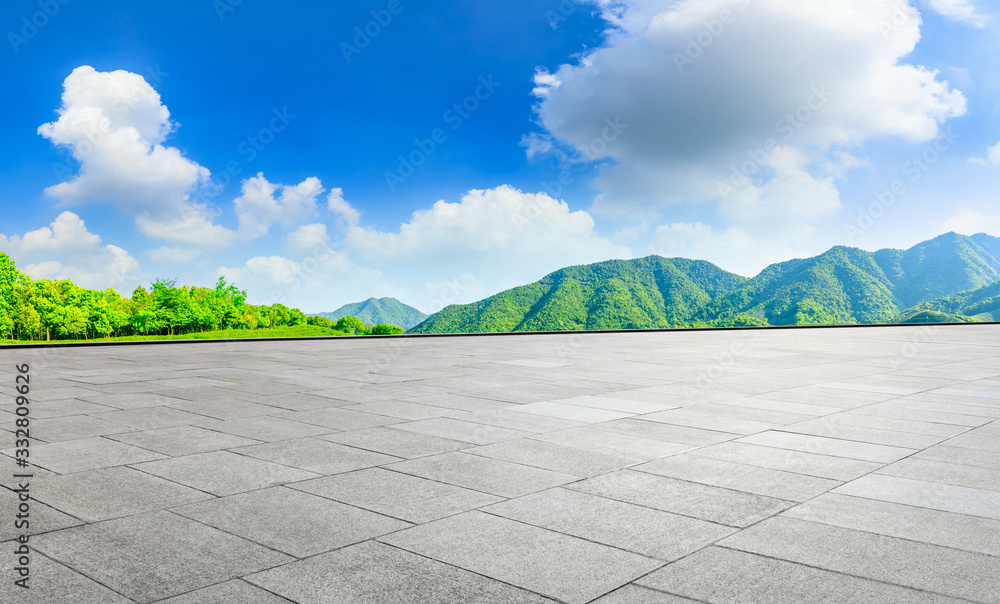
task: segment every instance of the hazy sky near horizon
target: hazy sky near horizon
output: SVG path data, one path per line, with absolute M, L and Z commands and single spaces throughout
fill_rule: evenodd
M 279 302 L 317 313 L 373 296 L 393 296 L 428 312 L 533 281 L 562 266 L 656 254 L 706 259 L 748 277 L 773 262 L 820 253 L 832 246 L 906 247 L 948 231 L 1000 235 L 1000 13 L 986 0 L 512 0 L 506 2 L 382 0 L 342 3 L 245 0 L 149 1 L 11 0 L 0 6 L 0 63 L 7 91 L 0 99 L 1 248 L 32 278 L 69 278 L 89 288 L 113 287 L 125 295 L 159 277 L 204 287 L 223 275 L 248 291 L 251 303 Z

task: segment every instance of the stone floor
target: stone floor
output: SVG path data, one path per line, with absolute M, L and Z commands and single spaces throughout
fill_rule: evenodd
M 754 603 L 758 604 L 1000 602 L 1000 325 L 979 326 L 555 335 L 218 343 L 0 350 L 0 482 L 0 602 L 56 604 L 171 603 L 588 603 L 607 604 Z M 14 365 L 31 365 L 30 586 L 28 591 L 14 587 L 15 536 Z

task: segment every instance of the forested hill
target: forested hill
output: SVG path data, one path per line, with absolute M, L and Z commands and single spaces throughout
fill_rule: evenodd
M 990 285 L 953 295 L 940 298 L 922 303 L 905 311 L 901 314 L 900 321 L 939 322 L 954 320 L 1000 321 L 1000 281 L 996 281 Z
M 651 256 L 643 259 L 609 261 L 588 265 L 568 267 L 549 274 L 538 282 L 508 290 L 472 304 L 448 306 L 413 329 L 413 333 L 544 331 L 548 330 L 661 328 L 685 324 L 704 305 L 717 296 L 741 286 L 747 278 L 727 272 L 708 262 Z
M 751 279 L 740 278 L 707 262 L 653 256 L 638 260 L 620 260 L 562 269 L 535 283 L 508 290 L 474 304 L 448 306 L 410 331 L 414 333 L 535 331 L 586 329 L 631 329 L 702 326 L 889 323 L 900 319 L 904 310 L 925 302 L 980 288 L 1000 280 L 1000 238 L 980 234 L 970 237 L 950 232 L 906 250 L 887 249 L 874 252 L 839 246 L 817 256 L 773 264 Z
M 319 313 L 315 315 L 334 321 L 346 316 L 352 316 L 361 320 L 367 325 L 383 324 L 395 325 L 407 329 L 415 326 L 427 318 L 426 314 L 391 297 L 371 298 L 362 302 L 347 304 L 332 312 L 326 313 Z

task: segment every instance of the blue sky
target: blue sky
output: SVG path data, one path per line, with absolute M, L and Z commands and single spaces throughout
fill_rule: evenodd
M 114 287 L 124 294 L 159 277 L 206 286 L 223 274 L 247 290 L 255 303 L 281 302 L 317 313 L 372 296 L 393 295 L 428 312 L 450 303 L 473 301 L 570 264 L 657 254 L 707 259 L 731 271 L 751 276 L 771 262 L 819 253 L 832 246 L 905 247 L 947 231 L 1000 233 L 1000 39 L 995 8 L 982 0 L 798 0 L 414 2 L 382 0 L 316 9 L 318 3 L 203 0 L 182 3 L 38 0 L 3 3 L 0 64 L 8 93 L 0 97 L 2 200 L 0 247 L 34 278 L 69 278 L 90 288 Z

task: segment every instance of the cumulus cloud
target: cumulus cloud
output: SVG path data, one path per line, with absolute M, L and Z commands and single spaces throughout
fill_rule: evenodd
M 301 226 L 287 236 L 286 245 L 290 252 L 299 255 L 307 255 L 315 252 L 319 249 L 327 246 L 330 241 L 326 225 L 321 223 L 316 223 Z
M 173 212 L 188 201 L 189 192 L 209 179 L 209 170 L 183 157 L 179 150 L 162 144 L 175 127 L 167 107 L 161 103 L 160 95 L 139 75 L 125 71 L 99 72 L 89 66 L 77 67 L 65 80 L 59 119 L 38 127 L 38 133 L 56 145 L 66 147 L 80 164 L 78 174 L 70 180 L 47 188 L 46 193 L 67 204 L 77 204 L 92 201 L 110 202 L 129 214 L 159 216 Z
M 358 226 L 345 232 L 343 247 L 353 255 L 377 266 L 390 263 L 398 272 L 426 272 L 426 267 L 433 266 L 443 279 L 451 280 L 462 274 L 475 274 L 482 291 L 469 289 L 463 297 L 464 301 L 475 300 L 477 294 L 491 294 L 501 289 L 529 282 L 563 266 L 631 256 L 631 251 L 597 235 L 593 217 L 585 211 L 570 211 L 568 205 L 543 193 L 526 193 L 505 184 L 494 189 L 469 191 L 457 204 L 439 200 L 430 209 L 416 211 L 397 231 L 389 232 Z
M 269 183 L 261 173 L 242 182 L 241 195 L 233 201 L 239 221 L 240 234 L 248 239 L 267 235 L 269 227 L 272 223 L 280 223 L 288 227 L 316 213 L 317 209 L 316 199 L 325 191 L 318 178 L 311 177 L 294 186 Z
M 13 258 L 20 270 L 35 279 L 71 279 L 82 287 L 102 289 L 111 286 L 126 294 L 139 283 L 141 274 L 139 263 L 123 249 L 111 244 L 103 245 L 100 235 L 89 232 L 83 220 L 73 212 L 64 211 L 48 226 L 20 235 L 0 235 L 0 250 Z
M 353 226 L 359 223 L 361 215 L 359 211 L 344 199 L 342 188 L 332 188 L 328 196 L 327 201 L 328 210 L 337 216 L 349 225 Z
M 997 144 L 989 148 L 987 152 L 988 154 L 987 156 L 991 164 L 995 166 L 1000 166 L 1000 141 Z
M 904 62 L 920 37 L 920 14 L 904 0 L 704 0 L 667 3 L 657 0 L 597 1 L 611 27 L 604 45 L 575 63 L 536 75 L 539 121 L 551 136 L 581 154 L 610 161 L 595 182 L 602 193 L 594 203 L 595 212 L 616 213 L 629 206 L 720 200 L 719 185 L 770 141 L 799 153 L 803 166 L 822 184 L 826 175 L 814 172 L 828 162 L 831 150 L 842 151 L 875 136 L 896 136 L 912 141 L 933 140 L 942 121 L 966 112 L 966 98 L 931 70 Z M 749 173 L 760 185 L 773 177 L 762 160 Z M 619 123 L 620 135 L 609 129 L 610 123 Z M 764 195 L 757 205 L 766 206 L 772 202 Z
M 984 28 L 988 20 L 986 16 L 979 14 L 976 9 L 974 3 L 969 0 L 927 0 L 927 6 L 932 10 L 950 19 L 962 22 L 977 28 Z

